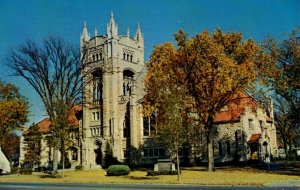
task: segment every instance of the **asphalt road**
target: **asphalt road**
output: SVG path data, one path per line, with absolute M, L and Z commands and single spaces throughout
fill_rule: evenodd
M 159 184 L 155 185 L 135 184 L 108 184 L 88 183 L 90 184 L 84 183 L 63 183 L 59 184 L 49 183 L 17 183 L 5 182 L 0 184 L 0 190 L 58 190 L 65 190 L 69 189 L 74 190 L 97 190 L 101 189 L 105 190 L 109 189 L 124 190 L 148 190 L 152 189 L 171 190 L 175 189 L 186 190 L 250 190 L 254 189 L 263 190 L 297 190 L 300 188 L 292 187 L 271 187 L 257 186 L 259 187 L 253 186 L 210 186 L 188 185 L 179 185 Z

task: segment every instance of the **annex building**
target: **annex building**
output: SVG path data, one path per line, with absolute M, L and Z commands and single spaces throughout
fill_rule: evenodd
M 69 133 L 74 136 L 74 144 L 68 148 L 67 158 L 71 161 L 72 168 L 81 163 L 86 167 L 97 167 L 103 164 L 105 147 L 108 142 L 111 146 L 113 154 L 122 163 L 130 160 L 130 152 L 133 148 L 141 150 L 142 154 L 141 163 L 147 164 L 154 163 L 159 158 L 164 158 L 169 155 L 162 147 L 158 147 L 151 139 L 151 134 L 155 133 L 155 116 L 143 117 L 142 104 L 144 93 L 145 64 L 144 59 L 144 38 L 139 23 L 133 37 L 129 31 L 124 35 L 119 34 L 117 25 L 112 14 L 109 21 L 106 34 L 98 34 L 97 29 L 91 37 L 85 22 L 80 39 L 80 47 L 84 68 L 82 72 L 84 86 L 83 95 L 84 101 L 83 105 L 74 108 L 74 116 L 77 121 L 77 127 Z M 225 162 L 234 160 L 245 161 L 251 159 L 269 161 L 271 156 L 277 156 L 276 128 L 273 121 L 273 111 L 271 99 L 268 111 L 260 106 L 252 97 L 245 93 L 240 93 L 236 96 L 244 98 L 239 105 L 229 105 L 216 115 L 215 122 L 215 133 L 217 137 L 214 143 L 214 153 L 216 162 Z M 44 137 L 41 141 L 41 158 L 40 165 L 46 165 L 53 160 L 53 150 L 47 142 L 47 137 L 52 134 L 49 132 L 51 121 L 46 118 L 37 124 Z M 193 145 L 190 151 L 182 151 L 182 159 L 205 161 L 206 153 L 206 145 L 204 136 Z M 23 136 L 21 140 L 21 155 L 20 162 L 24 161 L 26 142 Z

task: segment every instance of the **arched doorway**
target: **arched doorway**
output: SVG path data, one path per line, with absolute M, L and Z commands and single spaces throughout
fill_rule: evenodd
M 94 143 L 95 146 L 94 151 L 94 159 L 96 160 L 94 160 L 97 165 L 101 165 L 102 163 L 102 153 L 101 149 L 102 143 L 100 141 L 96 140 Z
M 268 162 L 270 162 L 270 155 L 268 142 L 265 141 L 262 145 L 264 145 L 262 147 L 262 151 L 263 161 Z

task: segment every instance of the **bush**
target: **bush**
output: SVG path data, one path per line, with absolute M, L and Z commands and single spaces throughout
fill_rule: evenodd
M 106 143 L 105 152 L 104 163 L 106 164 L 102 167 L 105 168 L 107 168 L 112 165 L 116 165 L 120 163 L 119 162 L 117 158 L 113 156 L 112 150 L 110 144 L 108 143 Z
M 130 168 L 126 165 L 111 165 L 107 170 L 107 176 L 115 176 L 128 175 L 130 172 Z
M 71 163 L 66 163 L 65 161 L 64 169 L 68 169 L 71 168 Z M 63 169 L 63 167 L 62 163 L 59 163 L 58 165 L 58 169 Z
M 40 167 L 38 167 L 34 169 L 34 172 L 44 172 L 48 169 L 46 167 L 42 166 Z
M 177 175 L 177 170 L 173 171 L 164 170 L 160 171 L 155 171 L 151 170 L 147 172 L 147 176 L 151 176 L 166 175 Z
M 299 159 L 297 153 L 297 151 L 295 150 L 290 150 L 288 154 L 289 154 L 288 159 L 288 160 L 295 161 Z
M 32 168 L 20 168 L 19 170 L 19 174 L 24 175 L 32 175 Z
M 84 166 L 82 165 L 79 165 L 75 166 L 75 168 L 76 171 L 80 171 L 84 170 Z
M 10 174 L 17 174 L 19 170 L 19 168 L 17 167 L 12 167 L 11 170 Z M 0 173 L 1 173 L 1 172 L 0 171 Z

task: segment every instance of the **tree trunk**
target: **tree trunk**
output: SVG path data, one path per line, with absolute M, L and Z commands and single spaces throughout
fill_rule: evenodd
M 208 146 L 207 144 L 208 148 L 208 171 L 213 171 L 215 170 L 214 165 L 214 161 L 213 148 L 213 144 L 210 139 L 210 137 L 208 137 Z
M 177 167 L 177 181 L 180 181 L 180 160 L 179 159 L 178 148 L 176 153 Z
M 54 147 L 53 154 L 53 169 L 52 174 L 55 175 L 59 172 L 57 170 L 58 168 L 57 169 L 58 165 L 58 151 L 57 147 Z
M 287 143 L 285 138 L 283 138 L 284 150 L 285 150 L 286 158 L 290 157 L 289 156 L 288 151 Z
M 65 162 L 65 142 L 63 138 L 62 137 L 60 141 L 61 143 L 61 154 L 62 168 L 62 178 L 64 178 L 64 174 Z
M 214 162 L 213 144 L 213 139 L 212 141 L 213 137 L 212 138 L 213 127 L 213 116 L 209 115 L 208 118 L 208 120 L 206 124 L 206 129 L 208 129 L 207 139 L 207 143 L 208 159 L 208 171 L 215 171 Z
M 65 166 L 64 159 L 65 161 L 64 150 L 62 153 L 62 177 L 64 180 L 64 170 Z

